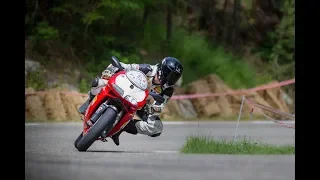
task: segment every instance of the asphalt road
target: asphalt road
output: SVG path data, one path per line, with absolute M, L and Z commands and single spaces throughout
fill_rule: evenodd
M 96 141 L 89 149 L 88 152 L 78 152 L 75 148 L 73 144 L 81 130 L 81 124 L 77 123 L 59 124 L 26 124 L 25 149 L 25 174 L 26 180 L 63 180 L 67 179 L 78 180 L 137 180 L 149 179 L 156 180 L 178 179 L 185 180 L 210 180 L 214 179 L 221 180 L 272 180 L 295 180 L 295 155 L 272 155 L 266 156 L 258 155 L 254 156 L 246 155 L 192 155 L 180 154 L 179 150 L 183 145 L 187 136 L 192 135 L 202 135 L 211 136 L 217 138 L 232 138 L 235 133 L 236 123 L 228 122 L 198 122 L 187 124 L 176 123 L 165 124 L 163 134 L 159 137 L 153 138 L 141 135 L 136 136 L 124 133 L 120 137 L 120 146 L 116 146 L 111 139 L 107 142 Z M 239 138 L 246 136 L 263 142 L 277 144 L 294 144 L 295 130 L 287 128 L 274 124 L 258 124 L 247 122 L 240 124 L 237 134 Z

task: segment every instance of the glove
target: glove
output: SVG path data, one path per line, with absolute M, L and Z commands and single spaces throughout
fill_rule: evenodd
M 160 104 L 155 101 L 151 106 L 151 111 L 153 115 L 160 115 L 164 107 L 164 104 Z
M 111 76 L 119 70 L 116 66 L 115 68 L 111 63 L 102 73 L 101 78 L 108 79 L 110 79 Z

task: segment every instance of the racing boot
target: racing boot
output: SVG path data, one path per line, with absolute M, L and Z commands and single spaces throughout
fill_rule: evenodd
M 83 116 L 85 112 L 91 102 L 95 96 L 89 91 L 88 95 L 90 96 L 88 98 L 85 102 L 85 103 L 78 108 L 79 114 L 80 112 Z
M 118 147 L 120 143 L 119 142 L 119 138 L 120 134 L 124 131 L 131 134 L 136 135 L 138 132 L 135 125 L 136 122 L 140 120 L 133 120 L 131 121 L 121 130 L 111 137 L 114 142 Z

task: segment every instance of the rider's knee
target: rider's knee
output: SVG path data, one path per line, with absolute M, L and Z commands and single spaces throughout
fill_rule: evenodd
M 162 122 L 159 117 L 153 116 L 149 116 L 147 120 L 148 121 L 142 121 L 144 120 L 139 121 L 135 124 L 138 132 L 140 134 L 144 134 L 152 137 L 156 137 L 160 135 L 162 132 L 163 126 Z
M 161 121 L 160 117 L 158 116 L 153 115 L 149 117 L 149 120 L 154 121 Z
M 160 136 L 160 135 L 162 132 L 163 128 L 163 124 L 159 116 L 151 116 L 150 115 L 149 120 L 153 121 L 153 125 L 151 129 L 152 133 L 152 134 L 149 136 L 154 137 Z

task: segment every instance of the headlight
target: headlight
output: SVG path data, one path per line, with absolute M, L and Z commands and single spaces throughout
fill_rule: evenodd
M 136 99 L 133 97 L 129 95 L 128 95 L 124 97 L 126 98 L 125 99 L 135 106 L 137 106 L 138 103 Z
M 112 84 L 113 87 L 122 97 L 124 93 L 124 90 L 122 88 L 115 84 Z

